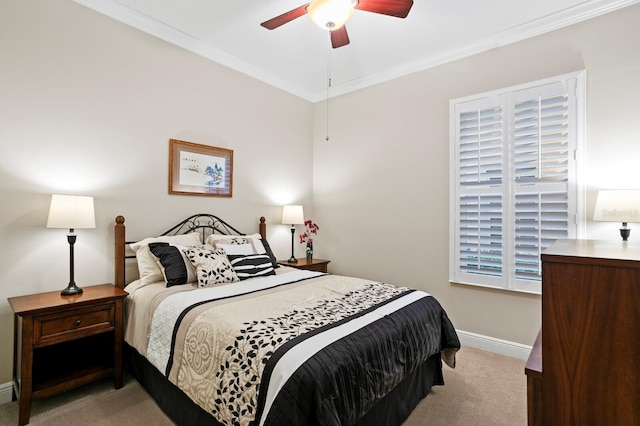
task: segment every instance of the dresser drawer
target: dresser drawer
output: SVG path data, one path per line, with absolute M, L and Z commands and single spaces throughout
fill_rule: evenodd
M 109 331 L 114 329 L 115 311 L 115 305 L 111 303 L 79 309 L 71 310 L 65 312 L 54 314 L 38 316 L 34 317 L 34 346 L 44 346 L 49 344 L 67 340 L 71 340 L 90 335 Z

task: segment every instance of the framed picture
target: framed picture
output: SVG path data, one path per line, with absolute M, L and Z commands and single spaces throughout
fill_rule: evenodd
M 227 197 L 232 197 L 233 165 L 233 150 L 225 149 L 178 140 L 170 139 L 169 174 L 169 194 L 199 195 Z

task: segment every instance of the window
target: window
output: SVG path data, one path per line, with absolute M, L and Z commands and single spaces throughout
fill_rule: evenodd
M 450 106 L 451 140 L 451 217 L 450 230 L 453 242 L 450 255 L 450 281 L 454 282 L 536 293 L 541 293 L 541 268 L 540 253 L 557 239 L 583 236 L 584 217 L 583 198 L 577 182 L 577 160 L 583 136 L 584 116 L 584 71 L 529 84 L 451 101 Z

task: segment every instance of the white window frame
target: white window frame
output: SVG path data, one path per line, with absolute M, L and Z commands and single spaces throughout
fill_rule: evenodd
M 571 73 L 471 96 L 450 100 L 450 238 L 449 281 L 453 283 L 464 284 L 538 294 L 542 292 L 541 277 L 534 279 L 516 278 L 516 246 L 515 241 L 516 195 L 522 191 L 522 184 L 518 187 L 515 183 L 516 167 L 514 158 L 515 142 L 515 99 L 521 93 L 560 84 L 567 91 L 568 99 L 569 128 L 568 133 L 568 192 L 567 201 L 569 217 L 567 238 L 584 238 L 586 234 L 585 201 L 585 187 L 580 176 L 584 156 L 586 107 L 586 72 L 583 70 Z M 466 273 L 460 266 L 461 251 L 460 198 L 468 188 L 461 184 L 460 173 L 461 162 L 460 155 L 460 122 L 461 114 L 472 106 L 487 104 L 489 109 L 494 106 L 502 112 L 501 126 L 502 160 L 502 172 L 506 175 L 498 189 L 491 188 L 481 185 L 470 194 L 499 193 L 502 198 L 501 208 L 502 212 L 501 233 L 502 246 L 498 256 L 502 258 L 500 273 L 484 275 L 479 273 Z M 538 255 L 538 263 L 540 250 L 536 248 Z

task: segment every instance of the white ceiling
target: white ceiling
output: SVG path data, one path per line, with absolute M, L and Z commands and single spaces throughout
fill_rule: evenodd
M 466 56 L 520 40 L 578 22 L 640 2 L 633 0 L 416 0 L 407 18 L 402 19 L 356 10 L 347 25 L 350 45 L 331 50 L 329 34 L 316 26 L 306 15 L 273 30 L 266 30 L 259 23 L 304 4 L 307 0 L 75 0 L 79 3 L 138 29 L 313 102 L 326 99 L 328 76 L 332 76 L 329 96 L 335 96 Z

